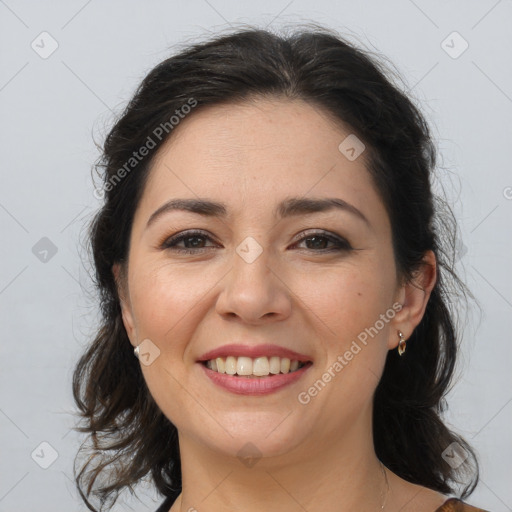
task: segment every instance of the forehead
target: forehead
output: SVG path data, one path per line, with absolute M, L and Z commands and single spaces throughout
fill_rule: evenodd
M 180 122 L 153 160 L 149 178 L 139 208 L 142 215 L 147 219 L 154 209 L 174 197 L 211 198 L 230 205 L 230 213 L 241 216 L 245 210 L 248 215 L 270 213 L 276 204 L 286 197 L 340 197 L 377 219 L 387 216 L 366 166 L 365 153 L 350 161 L 338 147 L 351 135 L 349 128 L 335 122 L 320 108 L 300 100 L 259 99 L 249 102 L 211 106 L 194 112 Z

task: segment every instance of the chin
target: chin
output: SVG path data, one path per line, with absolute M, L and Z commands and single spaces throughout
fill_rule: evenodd
M 223 417 L 222 425 L 223 429 L 219 427 L 215 429 L 215 437 L 203 438 L 203 442 L 213 450 L 234 457 L 242 458 L 277 457 L 293 451 L 307 435 L 303 430 L 303 425 L 300 432 L 298 427 L 292 420 L 296 415 L 285 412 L 253 412 L 233 413 Z

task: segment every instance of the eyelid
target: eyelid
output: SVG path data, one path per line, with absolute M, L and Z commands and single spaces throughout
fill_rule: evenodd
M 327 252 L 339 250 L 351 250 L 353 249 L 350 243 L 346 238 L 329 231 L 319 228 L 311 228 L 300 232 L 297 236 L 300 235 L 295 244 L 302 242 L 307 239 L 312 237 L 317 236 L 325 238 L 333 243 L 337 245 L 337 247 L 329 249 L 317 250 L 318 251 L 313 250 L 313 252 Z
M 294 236 L 294 240 L 300 241 L 309 236 L 319 235 L 334 238 L 340 241 L 340 242 L 345 240 L 344 238 L 330 231 L 320 228 L 308 228 L 301 231 Z
M 164 249 L 169 248 L 169 243 L 176 243 L 180 242 L 185 238 L 197 236 L 200 236 L 215 242 L 218 243 L 213 236 L 208 232 L 196 229 L 191 229 L 178 232 L 173 235 L 169 236 L 165 236 L 162 241 L 158 244 L 160 248 Z

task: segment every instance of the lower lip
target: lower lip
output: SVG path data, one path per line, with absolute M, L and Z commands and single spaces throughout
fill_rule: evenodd
M 291 373 L 271 375 L 267 377 L 259 377 L 253 378 L 243 377 L 220 373 L 209 369 L 203 363 L 198 363 L 203 369 L 207 376 L 217 385 L 235 394 L 250 395 L 265 395 L 279 390 L 295 382 L 303 376 L 312 365 L 309 361 L 305 366 Z

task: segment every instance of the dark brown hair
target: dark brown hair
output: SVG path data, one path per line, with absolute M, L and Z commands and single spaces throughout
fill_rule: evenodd
M 464 440 L 446 427 L 441 418 L 455 366 L 457 351 L 456 321 L 451 302 L 454 293 L 466 297 L 469 291 L 454 272 L 455 220 L 449 206 L 431 191 L 437 153 L 427 123 L 408 95 L 394 85 L 388 70 L 374 58 L 328 29 L 310 25 L 285 36 L 249 27 L 186 48 L 157 65 L 146 76 L 106 138 L 96 169 L 101 170 L 105 201 L 91 223 L 88 232 L 102 317 L 97 335 L 78 362 L 73 374 L 73 393 L 84 427 L 75 429 L 88 434 L 90 456 L 75 478 L 80 494 L 90 510 L 97 510 L 89 498 L 99 497 L 99 511 L 112 506 L 123 489 L 130 488 L 149 473 L 159 492 L 173 500 L 181 493 L 181 473 L 177 430 L 155 403 L 147 387 L 122 321 L 119 298 L 111 267 L 116 261 L 126 265 L 134 213 L 142 195 L 150 166 L 161 145 L 173 134 L 169 119 L 187 104 L 195 103 L 191 115 L 205 106 L 244 101 L 259 97 L 301 99 L 317 107 L 352 130 L 366 145 L 367 166 L 388 212 L 392 228 L 392 239 L 399 276 L 405 281 L 410 280 L 421 265 L 425 251 L 433 250 L 438 260 L 437 279 L 421 322 L 407 342 L 407 352 L 400 358 L 395 350 L 389 351 L 382 376 L 374 395 L 373 433 L 376 455 L 388 468 L 406 480 L 447 494 L 455 491 L 454 483 L 467 485 L 459 497 L 469 496 L 478 483 L 478 462 L 475 453 Z M 456 441 L 470 456 L 457 468 L 453 468 L 442 458 L 443 450 Z M 156 145 L 147 156 L 127 170 L 126 165 L 135 151 L 147 144 L 150 137 Z M 164 136 L 155 137 L 155 128 L 167 125 Z

